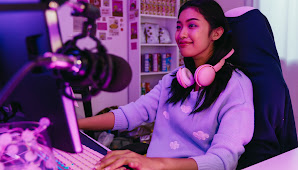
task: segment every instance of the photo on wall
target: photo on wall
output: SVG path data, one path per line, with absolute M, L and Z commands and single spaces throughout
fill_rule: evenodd
M 121 0 L 113 0 L 112 5 L 113 16 L 123 17 L 123 1 Z

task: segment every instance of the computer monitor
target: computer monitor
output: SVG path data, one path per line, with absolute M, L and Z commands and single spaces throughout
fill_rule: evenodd
M 55 52 L 62 44 L 59 27 L 57 14 L 55 10 L 43 9 L 44 5 L 39 5 L 39 2 L 33 3 L 28 3 L 24 5 L 18 2 L 13 4 L 8 2 L 15 2 L 9 0 L 0 2 L 0 86 L 0 91 L 10 81 L 17 71 L 27 63 L 41 56 L 46 52 Z M 81 152 L 82 149 L 73 101 L 63 96 L 59 92 L 59 84 L 51 72 L 43 68 L 37 68 L 28 73 L 15 89 L 5 102 L 3 106 L 7 106 L 13 103 L 18 105 L 25 117 L 19 117 L 19 119 L 13 118 L 7 121 L 38 121 L 43 117 L 48 117 L 52 123 L 47 130 L 51 141 L 51 146 L 67 152 Z M 19 1 L 24 3 L 26 0 Z

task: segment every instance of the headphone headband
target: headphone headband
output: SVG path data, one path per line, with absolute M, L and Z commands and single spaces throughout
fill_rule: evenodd
M 223 59 L 227 59 L 228 58 L 234 53 L 234 49 L 232 48 L 230 52 L 224 57 L 223 58 Z
M 213 67 L 215 71 L 216 72 L 220 70 L 224 64 L 226 59 L 230 57 L 234 52 L 234 51 L 233 47 L 230 52 L 225 56 L 215 65 Z

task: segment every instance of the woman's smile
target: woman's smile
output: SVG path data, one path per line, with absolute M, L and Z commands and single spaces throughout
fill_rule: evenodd
M 178 44 L 179 48 L 189 47 L 188 46 L 194 43 L 191 41 L 179 41 Z

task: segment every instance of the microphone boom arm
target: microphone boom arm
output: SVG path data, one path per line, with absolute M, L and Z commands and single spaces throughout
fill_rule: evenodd
M 91 80 L 91 87 L 88 93 L 81 98 L 77 98 L 70 94 L 69 95 L 66 91 L 66 87 L 70 85 L 68 84 L 62 84 L 62 88 L 64 88 L 64 91 L 62 91 L 63 95 L 68 98 L 72 100 L 81 101 L 85 101 L 90 100 L 92 96 L 96 95 L 100 92 L 102 88 L 106 88 L 110 83 L 111 82 L 112 64 L 111 58 L 107 56 L 107 51 L 106 49 L 96 37 L 96 32 L 97 26 L 95 21 L 100 17 L 100 12 L 97 7 L 94 6 L 88 3 L 79 0 L 78 4 L 72 3 L 70 2 L 66 3 L 74 9 L 74 10 L 72 14 L 74 16 L 81 16 L 87 18 L 87 21 L 84 22 L 82 26 L 82 32 L 67 43 L 66 43 L 64 51 L 68 51 L 67 50 L 69 47 L 68 46 L 74 47 L 72 46 L 76 46 L 77 41 L 88 36 L 96 42 L 98 54 L 103 57 L 103 59 L 107 64 L 105 67 L 104 74 L 103 72 L 100 76 L 106 81 L 100 82 L 94 82 L 92 78 L 88 78 Z

